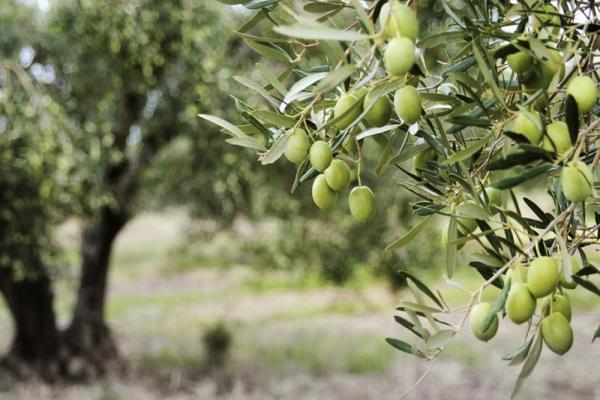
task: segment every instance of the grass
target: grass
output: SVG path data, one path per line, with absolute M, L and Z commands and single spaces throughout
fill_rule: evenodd
M 298 375 L 308 374 L 313 378 L 343 374 L 380 377 L 393 371 L 400 357 L 409 357 L 395 351 L 384 341 L 384 337 L 403 335 L 402 329 L 390 322 L 396 300 L 412 296 L 406 291 L 393 296 L 387 289 L 387 284 L 371 274 L 367 268 L 361 268 L 342 289 L 326 283 L 317 274 L 286 271 L 255 270 L 232 262 L 221 252 L 211 249 L 204 250 L 201 243 L 184 243 L 174 229 L 159 229 L 156 235 L 139 236 L 139 232 L 153 232 L 152 224 L 172 224 L 172 218 L 168 215 L 134 221 L 132 229 L 120 236 L 114 255 L 108 306 L 108 319 L 116 332 L 124 353 L 136 368 L 152 377 L 167 377 L 178 373 L 193 381 L 206 372 L 207 362 L 202 336 L 217 321 L 224 321 L 233 337 L 226 368 L 227 373 L 258 384 L 260 380 L 283 381 Z M 473 344 L 469 332 L 463 332 L 446 348 L 441 361 L 484 369 L 489 362 L 489 354 L 482 353 L 483 344 Z M 453 307 L 464 305 L 470 294 L 440 280 L 438 271 L 428 269 L 416 274 L 419 278 L 443 292 L 445 300 Z M 483 279 L 471 267 L 460 267 L 453 279 L 469 291 L 476 289 Z M 598 298 L 587 291 L 578 289 L 571 296 L 574 308 L 590 312 L 598 308 Z M 68 316 L 72 305 L 72 287 L 63 282 L 58 286 L 57 309 L 63 321 Z M 10 318 L 6 311 L 0 307 L 0 335 L 9 340 Z M 501 340 L 491 344 L 504 353 L 512 349 L 521 339 L 516 334 L 505 343 Z M 68 241 L 65 253 L 75 260 L 77 243 Z M 492 288 L 484 292 L 484 301 L 494 301 L 499 292 Z M 118 389 L 108 387 L 103 398 L 121 398 Z M 414 365 L 412 359 L 407 359 L 406 365 Z M 502 329 L 511 327 L 504 321 Z
M 339 331 L 334 329 L 314 329 L 300 327 L 293 332 L 288 332 L 285 338 L 269 335 L 258 337 L 254 335 L 247 337 L 235 348 L 233 353 L 242 360 L 254 364 L 261 363 L 258 368 L 287 373 L 294 370 L 302 370 L 314 375 L 323 375 L 335 373 L 344 373 L 367 374 L 384 372 L 389 367 L 393 359 L 394 353 L 380 336 L 358 332 Z

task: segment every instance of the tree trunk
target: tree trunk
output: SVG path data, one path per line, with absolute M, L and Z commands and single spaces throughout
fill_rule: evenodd
M 80 282 L 75 309 L 72 320 L 64 335 L 66 347 L 70 353 L 69 375 L 82 378 L 86 378 L 92 375 L 104 374 L 114 362 L 119 362 L 118 351 L 105 317 L 105 300 L 111 252 L 114 240 L 118 233 L 128 220 L 127 213 L 104 206 L 96 219 L 88 222 L 84 227 L 82 239 L 82 261 Z
M 60 366 L 59 357 L 59 337 L 53 305 L 53 294 L 50 279 L 40 260 L 32 260 L 37 265 L 27 265 L 35 270 L 29 276 L 17 281 L 14 271 L 7 267 L 0 268 L 0 289 L 5 298 L 14 322 L 14 337 L 10 351 L 3 361 L 3 365 L 19 375 L 27 374 L 30 369 L 46 378 L 53 379 L 58 375 Z

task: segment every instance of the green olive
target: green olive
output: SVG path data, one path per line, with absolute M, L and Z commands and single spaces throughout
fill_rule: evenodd
M 556 74 L 559 73 L 559 79 L 563 79 L 565 68 L 563 58 L 560 52 L 554 49 L 548 49 L 548 53 L 550 54 L 550 58 L 546 60 L 543 60 L 541 65 L 542 75 L 546 86 L 548 86 Z
M 438 155 L 434 148 L 430 147 L 422 151 L 416 155 L 413 159 L 413 169 L 416 174 L 420 174 L 419 170 L 424 169 L 431 169 L 430 161 L 437 161 Z
M 411 125 L 418 121 L 420 117 L 422 109 L 421 104 L 421 100 L 417 89 L 413 86 L 408 85 L 398 90 L 395 95 L 394 100 L 394 108 L 399 117 L 407 124 Z
M 589 76 L 577 76 L 570 81 L 567 87 L 567 94 L 573 96 L 578 106 L 578 111 L 581 113 L 585 113 L 591 110 L 596 103 L 598 96 L 598 90 L 597 85 Z
M 486 342 L 495 336 L 499 324 L 497 315 L 494 315 L 491 323 L 484 332 L 482 329 L 483 324 L 489 314 L 490 315 L 493 311 L 493 306 L 489 303 L 483 302 L 474 306 L 471 311 L 470 318 L 470 324 L 473 334 L 479 339 Z
M 567 166 L 562 168 L 560 180 L 562 191 L 567 199 L 573 202 L 577 202 L 584 201 L 593 194 L 593 176 L 591 170 L 588 165 L 578 160 L 570 162 Z
M 533 60 L 530 55 L 523 51 L 518 51 L 518 52 L 511 54 L 507 56 L 507 61 L 512 71 L 518 74 L 522 74 L 525 73 L 531 69 L 533 65 Z
M 527 273 L 527 286 L 534 297 L 539 298 L 546 296 L 554 291 L 559 283 L 560 277 L 557 264 L 555 260 L 549 257 L 539 257 L 532 261 Z
M 498 297 L 501 293 L 500 289 L 492 285 L 488 286 L 487 286 L 482 290 L 481 297 L 481 302 L 489 302 L 494 303 Z
M 563 122 L 559 121 L 547 125 L 546 130 L 547 134 L 543 138 L 542 145 L 543 149 L 548 151 L 555 152 L 559 155 L 562 155 L 568 151 L 571 147 L 571 140 L 567 125 Z
M 559 73 L 559 79 L 564 78 L 565 68 L 564 63 L 561 53 L 554 49 L 548 49 L 548 53 L 550 54 L 550 58 L 548 59 L 541 60 L 538 67 L 534 68 L 529 72 L 521 75 L 520 80 L 528 91 L 536 91 L 543 88 L 547 88 L 556 74 Z
M 342 147 L 348 154 L 353 155 L 357 153 L 358 149 L 356 141 L 356 135 L 348 135 L 344 140 L 342 143 Z
M 561 355 L 565 354 L 571 347 L 573 342 L 573 332 L 570 323 L 564 315 L 559 312 L 554 312 L 541 320 L 541 330 L 543 339 L 548 348 L 555 353 Z
M 554 293 L 554 295 L 545 299 L 542 307 L 545 311 L 547 316 L 551 312 L 558 312 L 562 314 L 566 319 L 570 321 L 572 316 L 571 305 L 570 300 L 567 294 Z M 551 299 L 551 306 L 550 303 L 550 298 Z
M 508 279 L 510 278 L 511 283 L 526 283 L 527 279 L 527 269 L 521 264 L 516 264 L 511 267 L 507 273 L 506 278 Z
M 342 117 L 335 124 L 338 129 L 342 130 L 347 128 L 355 119 L 359 117 L 362 112 L 362 107 L 359 106 L 355 107 L 355 104 L 359 101 L 360 97 L 357 97 L 355 93 L 346 93 L 339 98 L 334 108 L 334 118 Z
M 373 193 L 369 187 L 365 186 L 358 186 L 353 188 L 349 196 L 349 208 L 354 218 L 361 222 L 366 222 L 375 214 L 375 199 Z
M 465 216 L 460 216 L 465 214 L 460 210 L 466 208 L 467 205 L 472 205 L 477 204 L 472 200 L 467 200 L 456 207 L 456 212 L 459 216 L 456 218 L 458 229 L 463 235 L 467 235 L 477 229 L 478 225 L 475 219 Z
M 511 287 L 509 291 L 505 306 L 508 317 L 516 324 L 520 324 L 529 320 L 534 314 L 536 306 L 536 300 L 530 292 L 526 284 L 516 282 L 511 284 Z
M 328 209 L 335 203 L 337 198 L 337 194 L 329 187 L 323 174 L 319 174 L 315 179 L 312 186 L 312 197 L 315 204 L 320 208 L 324 210 Z
M 306 132 L 306 131 L 300 128 L 296 128 L 292 134 L 288 133 L 289 137 L 288 138 L 284 154 L 289 161 L 295 164 L 299 164 L 305 159 L 308 154 L 309 149 L 310 145 L 310 141 Z
M 332 152 L 330 147 L 328 143 L 324 141 L 321 140 L 314 142 L 310 148 L 309 157 L 311 164 L 316 171 L 322 172 L 328 167 L 331 162 L 332 158 Z
M 560 283 L 563 288 L 571 289 L 575 289 L 578 284 L 569 276 L 568 278 L 565 274 L 564 264 L 561 272 Z M 571 275 L 575 275 L 581 268 L 581 262 L 577 257 L 573 256 L 569 256 L 571 264 Z
M 542 138 L 542 121 L 541 117 L 539 113 L 535 111 L 521 111 L 517 117 L 514 124 L 514 131 L 519 134 L 523 135 L 530 143 L 534 144 L 538 144 Z
M 390 102 L 386 96 L 383 96 L 376 100 L 364 117 L 367 124 L 372 127 L 380 127 L 386 125 L 389 121 L 391 117 L 392 109 Z M 365 97 L 363 105 L 363 109 L 366 110 L 373 102 L 369 94 L 368 93 Z
M 494 187 L 489 186 L 485 189 L 488 199 L 488 204 L 490 209 L 493 214 L 497 213 L 499 209 L 503 206 L 502 191 Z
M 402 37 L 406 37 L 414 41 L 418 35 L 419 27 L 419 22 L 415 13 L 412 9 L 396 0 L 392 0 L 384 5 L 381 9 L 380 14 L 380 24 L 384 28 L 386 36 L 389 39 L 401 36 Z
M 338 191 L 344 188 L 350 183 L 351 173 L 349 168 L 345 162 L 339 159 L 334 159 L 324 173 L 328 186 L 335 191 Z
M 413 43 L 410 39 L 403 37 L 395 38 L 390 41 L 387 46 L 384 53 L 384 62 L 385 68 L 388 74 L 394 76 L 401 76 L 407 73 L 412 67 L 415 61 L 415 48 Z

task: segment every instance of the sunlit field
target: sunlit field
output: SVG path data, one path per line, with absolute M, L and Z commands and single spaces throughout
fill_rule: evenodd
M 523 330 L 503 324 L 500 336 L 486 344 L 476 341 L 467 329 L 463 330 L 434 365 L 397 352 L 384 341 L 385 337 L 403 335 L 392 317 L 395 303 L 409 294 L 402 291 L 393 295 L 386 282 L 363 270 L 342 288 L 325 283 L 318 276 L 278 272 L 260 272 L 240 261 L 232 237 L 239 245 L 258 227 L 246 221 L 238 221 L 232 229 L 190 241 L 186 235 L 191 223 L 183 210 L 173 210 L 160 214 L 145 214 L 137 218 L 119 236 L 114 257 L 115 267 L 111 281 L 108 316 L 121 345 L 122 354 L 127 363 L 124 374 L 114 373 L 89 386 L 62 384 L 54 388 L 40 383 L 15 384 L 5 380 L 2 384 L 1 399 L 248 399 L 398 399 L 429 370 L 423 382 L 415 391 L 412 398 L 477 399 L 505 399 L 502 388 L 514 384 L 519 367 L 507 367 L 500 357 L 513 349 Z M 600 307 L 600 303 L 583 290 L 573 296 L 574 306 L 582 309 L 573 322 L 576 336 L 573 352 L 566 360 L 544 350 L 541 363 L 526 385 L 522 398 L 562 399 L 566 397 L 595 400 L 600 394 L 593 368 L 600 360 L 600 354 L 588 348 Z M 58 237 L 66 246 L 65 258 L 75 263 L 78 222 L 70 221 L 58 229 Z M 225 330 L 230 344 L 221 352 L 208 347 L 207 332 L 220 332 L 218 326 Z M 465 294 L 439 280 L 437 286 L 456 304 L 465 300 Z M 74 269 L 56 271 L 60 276 L 57 290 L 68 295 Z M 2 347 L 6 348 L 11 329 L 8 315 L 2 311 Z M 474 287 L 477 281 L 464 268 L 459 275 Z M 64 316 L 72 306 L 69 299 L 56 304 Z

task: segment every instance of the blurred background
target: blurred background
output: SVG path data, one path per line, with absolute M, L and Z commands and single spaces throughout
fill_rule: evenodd
M 393 184 L 395 170 L 364 178 L 375 191 L 380 206 L 375 219 L 366 226 L 353 221 L 344 204 L 325 214 L 312 205 L 307 186 L 290 195 L 294 171 L 282 162 L 262 168 L 252 152 L 226 144 L 219 130 L 196 117 L 198 113 L 213 114 L 238 123 L 236 102 L 247 101 L 248 92 L 233 80 L 235 75 L 251 76 L 263 68 L 277 69 L 232 33 L 252 15 L 247 9 L 201 0 L 1 0 L 0 7 L 0 285 L 4 301 L 0 306 L 0 348 L 5 356 L 0 366 L 0 399 L 398 399 L 432 364 L 411 358 L 387 345 L 384 337 L 407 334 L 393 320 L 394 305 L 404 294 L 405 283 L 398 269 L 407 269 L 440 289 L 453 304 L 463 304 L 480 280 L 467 266 L 457 275 L 463 289 L 441 278 L 445 255 L 440 240 L 441 223 L 431 225 L 408 247 L 397 252 L 383 252 L 384 247 L 414 224 L 410 210 L 411 193 Z M 411 397 L 422 399 L 506 399 L 519 370 L 505 366 L 500 357 L 519 346 L 523 331 L 507 326 L 488 346 L 474 341 L 466 330 L 456 338 Z M 562 359 L 546 352 L 524 391 L 524 396 L 585 399 L 600 398 L 596 377 L 588 371 L 600 361 L 600 352 L 588 343 L 598 322 L 598 301 L 586 291 L 575 294 L 575 350 Z M 419 1 L 423 35 L 444 28 L 440 1 Z M 376 164 L 377 142 L 366 142 L 367 161 Z M 268 33 L 268 24 L 253 29 L 253 34 Z

